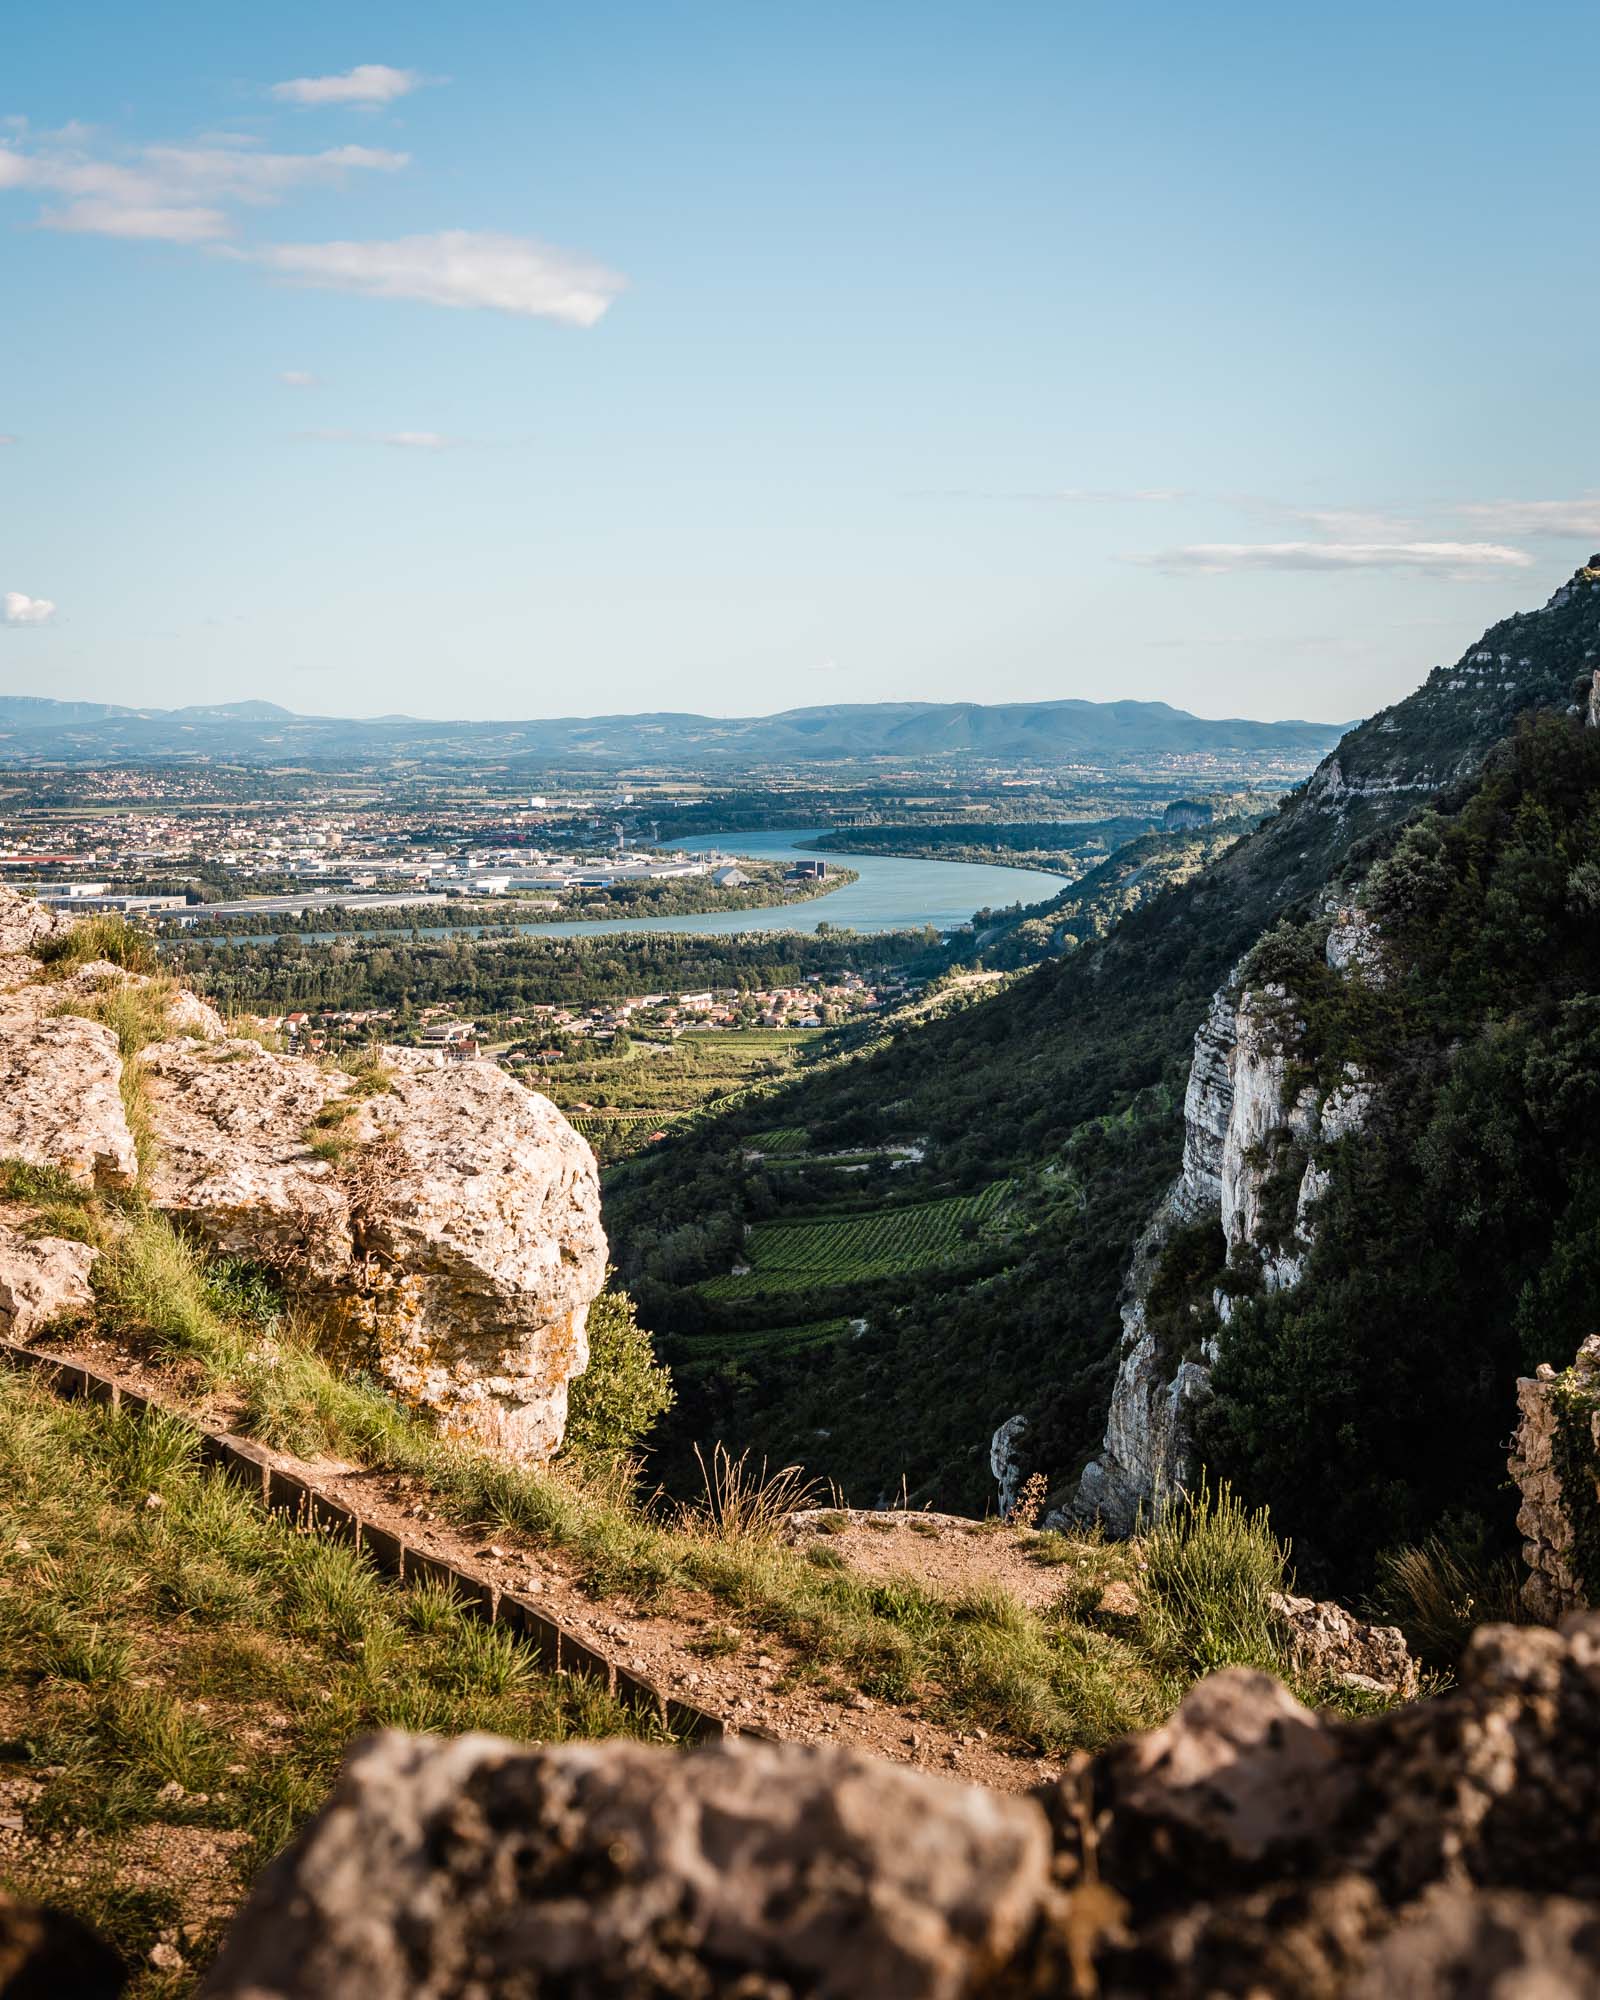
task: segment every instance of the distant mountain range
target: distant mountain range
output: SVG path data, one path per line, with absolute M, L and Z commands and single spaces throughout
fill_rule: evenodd
M 1343 724 L 1202 718 L 1161 702 L 1068 700 L 1010 704 L 946 703 L 837 704 L 746 718 L 717 718 L 677 712 L 525 721 L 447 721 L 397 715 L 351 718 L 300 715 L 267 701 L 250 701 L 167 710 L 0 695 L 0 765 L 201 760 L 271 763 L 395 757 L 437 759 L 486 758 L 600 766 L 695 762 L 759 765 L 869 758 L 978 760 L 1114 766 L 1178 754 L 1209 753 L 1308 769 L 1338 741 Z

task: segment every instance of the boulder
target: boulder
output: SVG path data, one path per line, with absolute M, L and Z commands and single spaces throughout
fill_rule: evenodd
M 138 1174 L 137 1153 L 120 1092 L 121 1063 L 116 1036 L 105 1026 L 76 1016 L 6 1016 L 0 1020 L 0 1157 L 20 1158 L 34 1165 L 58 1168 L 84 1187 L 127 1188 Z
M 0 1890 L 0 1994 L 11 2000 L 114 2000 L 127 1986 L 127 1968 L 114 1948 L 78 1918 L 62 1910 L 21 1900 Z
M 1094 1966 L 1103 2000 L 1158 1994 L 1189 2000 L 1220 1994 L 1323 1995 L 1573 1996 L 1600 1991 L 1600 1619 L 1589 1615 L 1562 1629 L 1480 1627 L 1462 1656 L 1458 1691 L 1359 1722 L 1328 1720 L 1301 1708 L 1271 1677 L 1230 1669 L 1198 1685 L 1164 1726 L 1082 1759 L 1043 1798 L 1057 1834 L 1057 1875 L 1070 1899 L 1089 1884 L 1115 1908 L 1094 1939 Z M 1047 1946 L 1066 1961 L 1070 1935 Z
M 1296 1672 L 1310 1679 L 1337 1681 L 1345 1685 L 1412 1697 L 1418 1692 L 1420 1672 L 1398 1627 L 1364 1624 L 1336 1603 L 1276 1592 L 1271 1605 L 1286 1635 L 1291 1663 Z
M 21 1342 L 52 1321 L 87 1310 L 94 1299 L 88 1277 L 97 1252 L 86 1243 L 53 1236 L 29 1237 L 0 1223 L 0 1339 Z
M 517 1457 L 544 1458 L 559 1445 L 564 1430 L 568 1380 L 587 1366 L 586 1312 L 605 1282 L 607 1247 L 601 1223 L 598 1172 L 592 1150 L 555 1106 L 487 1061 L 421 1065 L 385 1050 L 394 1075 L 389 1091 L 365 1099 L 355 1130 L 372 1136 L 351 1173 L 357 1242 L 362 1252 L 407 1275 L 409 1309 L 384 1325 L 379 1348 L 380 1370 L 406 1399 L 435 1413 L 444 1425 Z
M 206 1044 L 183 1038 L 154 1045 L 139 1056 L 145 1097 L 158 1143 L 146 1185 L 153 1204 L 189 1223 L 213 1250 L 272 1264 L 290 1285 L 307 1291 L 349 1279 L 354 1258 L 349 1197 L 333 1165 L 311 1153 L 312 1122 L 330 1100 L 348 1088 L 348 1079 L 304 1059 L 275 1053 L 245 1039 Z
M 1600 1992 L 1600 1615 L 1562 1629 L 1482 1627 L 1464 1652 L 1456 1691 L 1354 1723 L 1307 1711 L 1272 1677 L 1233 1668 L 1198 1684 L 1164 1725 L 1072 1760 L 1063 1778 L 1029 1798 L 1006 1798 L 840 1749 L 734 1741 L 688 1754 L 616 1742 L 529 1749 L 478 1735 L 451 1743 L 390 1734 L 358 1746 L 320 1816 L 258 1880 L 205 1985 L 201 2000 L 301 2000 L 336 1992 L 378 2000 L 622 2000 L 798 2000 L 798 1996 L 1006 2000 L 1056 1993 L 1114 2000 L 1379 2000 L 1570 2000 Z
M 344 1073 L 243 1040 L 164 1042 L 139 1057 L 158 1146 L 147 1184 L 155 1205 L 183 1219 L 217 1250 L 270 1263 L 292 1290 L 335 1309 L 353 1343 L 407 1402 L 436 1416 L 444 1428 L 522 1460 L 547 1457 L 562 1441 L 568 1381 L 587 1364 L 586 1315 L 605 1280 L 606 1254 L 593 1152 L 554 1106 L 486 1061 L 443 1064 L 386 1049 L 387 1088 L 364 1095 Z M 338 1157 L 320 1158 L 313 1145 L 329 1137 Z
M 322 1811 L 299 1841 L 259 1879 L 200 1992 L 206 2000 L 308 2000 L 336 1993 L 391 2000 L 559 1994 L 566 2000 L 682 1995 L 682 2000 L 771 2000 L 804 1994 L 826 2000 L 949 2000 L 976 1992 L 1021 1946 L 1049 1897 L 1050 1843 L 1039 1807 L 842 1750 L 738 1743 L 684 1753 L 620 1742 L 529 1748 L 482 1735 L 447 1742 L 387 1733 L 357 1747 Z

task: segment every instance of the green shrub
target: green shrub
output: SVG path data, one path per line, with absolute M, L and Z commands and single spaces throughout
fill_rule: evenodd
M 625 1293 L 608 1289 L 591 1305 L 588 1317 L 589 1365 L 570 1385 L 564 1455 L 580 1460 L 615 1462 L 630 1455 L 675 1399 L 669 1371 L 656 1360 L 649 1333 L 638 1324 L 634 1304 Z

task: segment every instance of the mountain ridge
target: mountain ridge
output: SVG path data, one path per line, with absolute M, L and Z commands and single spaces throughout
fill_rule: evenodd
M 1343 726 L 1296 719 L 1206 718 L 1162 701 L 1061 699 L 1037 702 L 893 702 L 804 706 L 767 715 L 719 717 L 669 710 L 631 714 L 476 721 L 389 715 L 369 718 L 303 715 L 262 700 L 166 709 L 0 695 L 0 763 L 134 761 L 205 756 L 268 761 L 304 756 L 493 754 L 516 758 L 569 758 L 601 764 L 684 758 L 756 762 L 824 761 L 858 757 L 958 756 L 1119 762 L 1139 757 L 1200 753 L 1276 758 L 1304 767 L 1332 746 Z

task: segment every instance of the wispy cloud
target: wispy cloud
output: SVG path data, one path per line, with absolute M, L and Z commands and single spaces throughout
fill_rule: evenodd
M 1600 546 L 1600 496 L 1593 495 L 1575 500 L 1503 501 L 1464 504 L 1457 511 L 1488 532 L 1542 538 L 1569 538 L 1596 541 Z
M 294 282 L 374 297 L 411 300 L 457 309 L 489 309 L 525 317 L 545 318 L 585 328 L 596 324 L 623 289 L 626 280 L 598 263 L 529 238 L 487 232 L 447 231 L 377 242 L 353 241 L 272 246 L 256 253 L 258 262 Z
M 351 172 L 395 172 L 408 164 L 407 154 L 349 144 L 312 153 L 275 153 L 238 143 L 154 144 L 117 154 L 93 148 L 80 128 L 70 128 L 30 144 L 0 143 L 0 189 L 34 193 L 41 198 L 40 225 L 59 230 L 189 244 L 213 242 L 232 234 L 229 206 L 263 207 L 306 187 L 341 183 Z
M 1105 504 L 1171 504 L 1194 497 L 1187 490 L 1175 488 L 1128 489 L 1064 487 L 1035 489 L 992 489 L 970 488 L 931 489 L 912 494 L 913 498 L 1060 505 Z
M 432 81 L 416 71 L 379 64 L 362 64 L 340 74 L 293 79 L 273 85 L 268 94 L 278 101 L 307 106 L 350 106 L 372 108 L 384 106 Z
M 299 432 L 298 436 L 308 441 L 371 444 L 401 449 L 436 452 L 464 446 L 467 440 L 431 431 L 366 432 L 333 428 L 320 428 Z
M 295 369 L 280 371 L 277 378 L 282 385 L 294 389 L 308 389 L 320 386 L 320 380 L 313 372 Z
M 1535 559 L 1525 551 L 1497 543 L 1448 541 L 1372 542 L 1331 542 L 1296 541 L 1271 543 L 1213 543 L 1188 545 L 1129 557 L 1130 561 L 1172 573 L 1215 574 L 1246 571 L 1329 572 L 1382 569 L 1416 571 L 1457 578 L 1488 571 L 1530 567 Z
M 19 441 L 18 437 L 13 434 L 0 434 L 0 448 L 16 445 Z
M 27 595 L 19 591 L 7 590 L 0 597 L 0 622 L 9 627 L 37 626 L 48 622 L 55 616 L 57 606 L 53 601 Z

